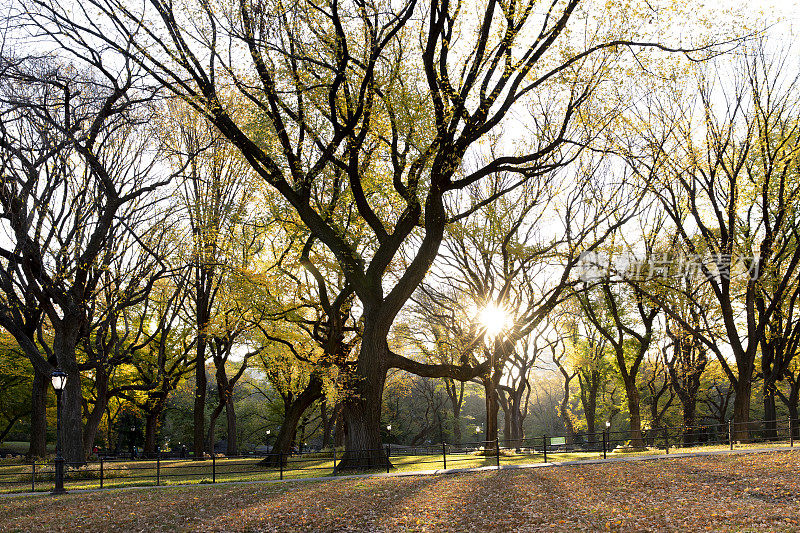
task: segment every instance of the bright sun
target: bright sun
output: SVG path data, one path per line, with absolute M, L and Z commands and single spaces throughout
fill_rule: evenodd
M 504 308 L 493 303 L 491 303 L 484 307 L 479 314 L 479 320 L 485 329 L 487 337 L 494 337 L 507 327 L 509 320 L 508 314 Z

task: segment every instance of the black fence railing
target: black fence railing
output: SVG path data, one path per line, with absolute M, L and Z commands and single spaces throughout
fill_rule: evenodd
M 722 447 L 733 449 L 737 447 L 775 445 L 793 446 L 798 439 L 800 420 L 755 421 L 740 425 L 731 423 L 645 429 L 639 434 L 607 428 L 600 432 L 565 435 L 550 435 L 514 440 L 492 440 L 458 444 L 441 443 L 418 446 L 387 444 L 382 449 L 347 455 L 336 449 L 286 455 L 280 454 L 234 457 L 215 456 L 200 460 L 158 454 L 155 459 L 138 460 L 104 457 L 82 464 L 65 464 L 65 484 L 67 489 L 81 489 L 180 484 L 280 480 L 324 476 L 361 470 L 414 471 L 484 467 L 499 467 L 503 465 L 605 458 L 610 454 L 639 453 L 652 454 L 669 453 L 679 448 Z M 52 462 L 27 463 L 7 459 L 0 461 L 0 493 L 52 490 L 56 471 Z

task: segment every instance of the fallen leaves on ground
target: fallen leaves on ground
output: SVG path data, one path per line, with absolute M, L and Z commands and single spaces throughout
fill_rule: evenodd
M 54 498 L 50 495 L 0 498 L 0 530 L 5 531 L 230 531 L 436 531 L 680 531 L 800 531 L 800 451 L 787 452 L 671 459 L 651 461 L 481 472 L 431 476 L 385 477 L 264 484 L 197 486 L 177 488 L 76 493 Z

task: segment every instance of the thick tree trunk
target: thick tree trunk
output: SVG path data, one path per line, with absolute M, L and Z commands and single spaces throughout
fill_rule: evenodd
M 740 373 L 739 379 L 736 381 L 732 425 L 732 435 L 734 441 L 745 442 L 750 442 L 750 430 L 749 426 L 750 416 L 752 384 L 751 375 Z
M 156 411 L 146 412 L 145 419 L 144 457 L 153 457 L 157 455 L 157 433 L 160 410 Z
M 61 398 L 62 404 L 62 446 L 64 461 L 69 464 L 85 464 L 86 460 L 84 449 L 82 415 L 82 391 L 80 374 L 75 367 L 66 371 L 68 376 L 66 386 Z
M 380 422 L 383 390 L 388 369 L 389 352 L 386 340 L 390 324 L 377 323 L 378 319 L 365 307 L 366 321 L 355 375 L 349 380 L 347 395 L 343 401 L 343 415 L 346 425 L 345 452 L 338 466 L 338 470 L 386 468 L 388 462 L 381 439 Z
M 67 375 L 66 386 L 61 397 L 62 405 L 62 449 L 65 462 L 69 464 L 85 464 L 86 460 L 84 449 L 82 414 L 83 393 L 80 373 L 78 369 L 76 358 L 76 347 L 79 334 L 79 326 L 66 317 L 56 333 L 53 345 L 53 351 L 60 367 Z
M 47 454 L 46 441 L 47 419 L 46 413 L 48 392 L 51 381 L 50 377 L 38 371 L 36 366 L 34 366 L 34 375 L 31 392 L 31 426 L 30 445 L 27 454 L 27 458 L 31 460 L 35 458 L 44 458 Z
M 373 369 L 363 368 L 360 360 L 357 374 L 358 380 L 352 387 L 352 395 L 344 400 L 343 414 L 346 426 L 345 445 L 345 452 L 338 466 L 339 470 L 358 469 L 385 468 L 388 460 L 386 456 L 380 434 L 380 419 L 382 391 L 386 373 L 385 366 L 379 364 Z
M 645 447 L 641 427 L 640 401 L 639 392 L 634 384 L 626 385 L 626 393 L 630 419 L 630 425 L 629 434 L 631 446 L 639 448 Z

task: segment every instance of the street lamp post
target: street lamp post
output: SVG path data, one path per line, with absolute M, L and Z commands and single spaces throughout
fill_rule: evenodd
M 386 426 L 387 432 L 388 450 L 390 451 L 391 441 L 391 432 L 392 428 L 391 424 L 389 424 Z
M 134 440 L 136 428 L 132 425 L 130 428 L 130 436 L 129 440 L 130 454 L 131 460 L 135 460 L 136 456 L 134 444 Z
M 57 426 L 56 457 L 54 462 L 55 468 L 55 485 L 51 493 L 57 495 L 67 493 L 63 486 L 64 478 L 64 459 L 62 455 L 61 442 L 61 414 L 62 410 L 61 403 L 61 395 L 65 387 L 67 379 L 67 374 L 57 368 L 51 375 L 52 384 L 55 391 L 57 403 Z
M 610 428 L 611 424 L 610 421 L 606 421 L 605 425 L 606 427 L 605 432 L 604 445 L 603 443 L 604 448 L 603 453 L 605 459 L 607 450 L 610 446 Z

